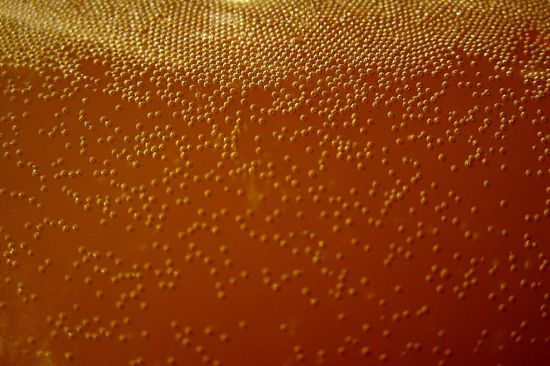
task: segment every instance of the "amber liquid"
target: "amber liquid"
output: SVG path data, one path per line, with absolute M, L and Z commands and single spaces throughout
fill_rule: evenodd
M 548 34 L 543 25 L 548 4 L 444 2 L 274 2 L 248 1 L 115 3 L 6 2 L 0 6 L 0 154 L 0 365 L 378 365 L 544 365 L 550 358 L 548 267 L 549 215 Z

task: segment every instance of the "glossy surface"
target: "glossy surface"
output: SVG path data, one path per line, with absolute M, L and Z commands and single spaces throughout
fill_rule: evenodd
M 10 1 L 0 1 L 0 335 L 0 365 L 377 365 L 543 365 L 550 360 L 548 253 L 550 232 L 549 28 L 550 4 L 545 1 L 229 1 Z

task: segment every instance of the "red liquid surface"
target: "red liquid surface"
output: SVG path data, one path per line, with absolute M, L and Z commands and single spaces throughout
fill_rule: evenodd
M 540 1 L 226 1 L 189 1 L 6 1 L 0 4 L 0 308 L 0 365 L 484 365 L 544 365 L 550 363 L 548 252 L 550 232 L 550 171 L 548 2 Z

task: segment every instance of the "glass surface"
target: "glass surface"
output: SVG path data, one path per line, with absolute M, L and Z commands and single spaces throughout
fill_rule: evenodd
M 248 366 L 295 365 L 420 365 L 541 366 L 550 364 L 548 253 L 550 233 L 549 27 L 549 1 L 336 1 L 332 0 L 98 1 L 0 0 L 0 365 L 177 365 Z

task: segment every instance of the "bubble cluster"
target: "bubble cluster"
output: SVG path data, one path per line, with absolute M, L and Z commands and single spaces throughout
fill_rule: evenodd
M 356 0 L 71 1 L 12 0 L 0 3 L 0 306 L 0 365 L 379 365 L 542 365 L 550 359 L 548 259 L 550 204 L 550 129 L 548 124 L 550 81 L 550 4 L 544 1 Z

